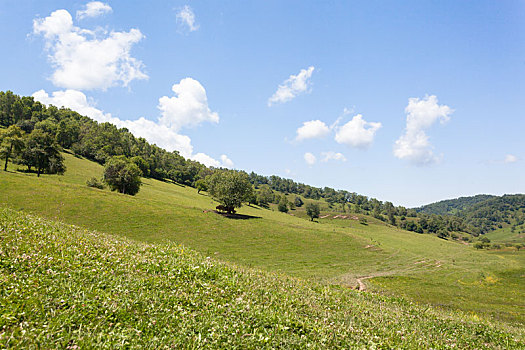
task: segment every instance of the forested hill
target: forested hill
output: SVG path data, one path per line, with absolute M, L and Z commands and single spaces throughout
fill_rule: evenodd
M 466 223 L 475 227 L 481 231 L 478 233 L 484 233 L 507 226 L 516 227 L 525 224 L 525 194 L 517 194 L 515 195 L 505 195 L 501 196 L 479 195 L 471 197 L 464 197 L 456 199 L 443 201 L 427 205 L 416 209 L 417 212 L 429 214 L 445 215 L 449 214 L 458 216 L 464 219 Z
M 426 214 L 447 215 L 454 215 L 479 203 L 484 202 L 488 200 L 497 197 L 492 195 L 481 194 L 474 196 L 466 197 L 462 197 L 454 199 L 444 200 L 426 205 L 414 209 L 418 212 L 421 212 Z
M 19 96 L 10 91 L 0 92 L 0 134 L 9 127 L 15 127 L 14 134 L 18 132 L 24 134 L 20 142 L 27 143 L 38 135 L 40 139 L 52 140 L 58 149 L 67 149 L 72 153 L 103 164 L 112 157 L 121 156 L 129 158 L 139 166 L 143 176 L 161 180 L 169 179 L 180 184 L 194 186 L 199 179 L 203 179 L 217 170 L 183 157 L 176 151 L 170 152 L 146 141 L 143 137 L 136 137 L 125 128 L 120 129 L 109 123 L 99 123 L 70 109 L 44 105 L 29 96 Z M 284 193 L 290 193 L 317 200 L 321 198 L 332 204 L 337 203 L 344 205 L 349 202 L 360 206 L 365 210 L 383 210 L 383 202 L 347 191 L 334 189 L 329 187 L 319 188 L 275 176 L 264 176 L 251 172 L 248 177 L 255 188 L 266 187 Z M 12 161 L 22 165 L 31 166 L 31 149 L 26 147 L 26 151 L 20 152 Z M 0 159 L 6 158 L 3 151 L 4 145 L 0 144 Z M 57 173 L 56 169 L 47 168 L 43 171 Z M 392 207 L 391 202 L 386 207 Z M 400 210 L 406 212 L 406 207 Z

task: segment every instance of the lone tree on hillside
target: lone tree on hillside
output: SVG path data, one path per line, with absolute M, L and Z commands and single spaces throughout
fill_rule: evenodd
M 230 170 L 225 170 L 223 171 L 218 171 L 207 177 L 208 191 L 218 202 L 226 208 L 229 213 L 233 212 L 235 208 L 241 207 L 242 203 L 248 201 L 250 196 L 253 192 L 252 186 L 246 173 Z
M 281 212 L 287 213 L 288 211 L 288 201 L 286 197 L 284 196 L 282 196 L 278 204 L 278 210 Z
M 108 185 L 112 191 L 117 191 L 124 194 L 135 195 L 139 190 L 142 183 L 140 177 L 142 173 L 138 166 L 124 157 L 113 157 L 106 163 L 103 176 L 104 180 Z
M 198 193 L 199 195 L 201 191 L 207 191 L 208 189 L 208 187 L 206 181 L 204 179 L 200 179 L 195 182 L 195 188 L 197 189 Z
M 320 209 L 318 204 L 314 203 L 308 203 L 306 206 L 306 212 L 307 214 L 311 219 L 312 222 L 314 218 L 319 218 L 320 213 Z
M 22 137 L 25 132 L 16 125 L 12 125 L 4 131 L 0 130 L 0 158 L 5 158 L 4 171 L 7 171 L 7 167 L 9 158 L 13 156 L 13 154 L 22 150 L 24 146 L 24 142 Z

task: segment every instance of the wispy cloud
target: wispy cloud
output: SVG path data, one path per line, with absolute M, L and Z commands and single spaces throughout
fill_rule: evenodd
M 176 17 L 177 22 L 180 28 L 191 32 L 195 31 L 199 29 L 199 25 L 195 23 L 195 15 L 193 11 L 190 6 L 186 5 L 183 7 L 177 12 Z
M 504 163 L 514 163 L 518 161 L 518 157 L 515 157 L 517 156 L 511 154 L 507 154 L 504 159 Z
M 331 160 L 338 161 L 346 162 L 347 159 L 346 158 L 342 153 L 330 151 L 326 151 L 328 152 L 321 152 L 322 160 L 322 162 L 327 162 Z
M 284 103 L 289 101 L 293 99 L 301 93 L 308 92 L 311 84 L 310 79 L 313 73 L 315 68 L 311 66 L 307 69 L 303 69 L 296 75 L 290 75 L 290 77 L 281 84 L 278 87 L 277 91 L 269 98 L 268 103 L 268 107 L 278 103 Z
M 81 19 L 89 17 L 97 17 L 112 12 L 112 8 L 109 4 L 98 1 L 93 1 L 88 3 L 87 3 L 84 10 L 77 11 L 76 14 L 77 19 Z
M 312 153 L 308 152 L 306 152 L 303 157 L 304 157 L 305 162 L 309 165 L 312 165 L 316 163 L 317 159 Z

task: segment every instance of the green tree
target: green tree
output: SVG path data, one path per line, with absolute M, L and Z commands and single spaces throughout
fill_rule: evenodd
M 103 178 L 112 191 L 117 191 L 124 194 L 135 195 L 140 189 L 142 183 L 140 178 L 141 172 L 138 166 L 126 158 L 121 156 L 122 157 L 115 157 L 106 162 L 104 172 Z
M 278 204 L 278 210 L 281 212 L 287 213 L 288 211 L 288 199 L 287 201 L 286 196 L 282 196 Z
M 133 163 L 140 169 L 143 177 L 147 177 L 149 174 L 149 163 L 140 156 L 135 156 L 130 159 L 130 161 Z
M 52 136 L 40 129 L 35 129 L 26 139 L 25 148 L 21 155 L 21 162 L 28 167 L 29 171 L 33 166 L 36 170 L 39 177 L 41 173 L 58 174 L 62 174 L 65 172 L 66 168 L 64 164 L 64 157 L 60 154 L 61 149 Z
M 294 200 L 294 203 L 296 207 L 301 207 L 304 203 L 300 197 L 296 196 Z
M 483 249 L 485 247 L 484 243 L 480 242 L 476 242 L 474 245 L 475 248 L 478 249 Z
M 440 238 L 445 239 L 449 236 L 449 234 L 445 229 L 442 229 L 438 230 L 437 234 L 439 235 L 436 235 Z
M 311 219 L 312 222 L 314 218 L 319 218 L 320 213 L 320 209 L 318 204 L 316 203 L 308 203 L 306 206 L 306 212 L 307 214 Z
M 253 191 L 252 186 L 249 181 L 248 175 L 245 173 L 232 170 L 225 170 L 221 171 L 217 171 L 207 178 L 208 187 L 208 191 L 214 198 L 231 212 L 236 208 L 241 207 L 243 202 L 248 201 L 250 193 Z
M 10 127 L 3 131 L 0 130 L 0 158 L 5 159 L 4 171 L 7 171 L 8 161 L 11 156 L 15 153 L 19 152 L 23 149 L 24 145 L 23 136 L 24 132 L 18 127 L 12 124 Z
M 267 208 L 269 204 L 269 203 L 273 202 L 274 198 L 274 194 L 273 192 L 268 185 L 262 185 L 257 193 L 257 201 L 260 206 Z
M 207 191 L 208 189 L 208 187 L 206 181 L 204 179 L 200 179 L 195 182 L 195 188 L 197 189 L 198 193 L 199 195 L 201 191 Z
M 255 189 L 254 190 L 253 186 L 250 186 L 250 189 L 246 196 L 246 203 L 247 201 L 249 205 L 253 205 L 257 204 L 257 197 Z
M 479 241 L 483 242 L 484 243 L 489 243 L 491 242 L 489 238 L 485 236 L 484 236 L 480 238 L 479 237 Z

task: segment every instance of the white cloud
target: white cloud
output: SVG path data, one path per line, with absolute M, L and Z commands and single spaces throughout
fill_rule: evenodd
M 312 165 L 315 164 L 316 160 L 317 160 L 315 156 L 315 155 L 311 154 L 313 153 L 308 152 L 304 154 L 304 159 L 308 165 Z
M 218 167 L 220 167 L 221 163 L 217 160 L 204 153 L 198 153 L 194 155 L 190 158 L 201 163 L 207 166 Z
M 437 97 L 434 94 L 421 99 L 417 98 L 410 98 L 407 106 L 405 110 L 407 117 L 405 133 L 394 143 L 394 155 L 400 159 L 405 159 L 416 165 L 425 165 L 437 162 L 440 159 L 433 153 L 429 138 L 425 131 L 432 126 L 438 119 L 442 125 L 450 119 L 449 115 L 453 113 L 453 109 L 445 105 L 439 105 Z
M 97 33 L 74 26 L 71 14 L 65 10 L 56 10 L 48 17 L 41 19 L 35 19 L 33 23 L 33 33 L 43 35 L 46 41 L 46 48 L 49 52 L 49 59 L 55 69 L 50 79 L 56 86 L 69 89 L 85 90 L 98 89 L 104 90 L 110 87 L 118 85 L 126 86 L 135 79 L 147 79 L 148 77 L 143 71 L 143 66 L 142 62 L 131 56 L 130 52 L 133 45 L 143 39 L 144 35 L 137 29 L 132 29 L 128 32 Z
M 346 158 L 343 154 L 338 152 L 329 151 L 327 152 L 321 152 L 322 158 L 323 156 L 322 162 L 327 162 L 331 160 L 346 162 Z
M 309 78 L 310 79 L 315 68 L 311 66 L 307 69 L 303 69 L 296 75 L 290 75 L 290 77 L 281 84 L 278 87 L 277 91 L 269 98 L 268 102 L 268 106 L 271 106 L 276 103 L 282 103 L 287 102 L 291 100 L 300 94 L 308 91 L 310 84 Z
M 319 120 L 308 121 L 303 123 L 303 126 L 299 127 L 296 132 L 297 133 L 296 140 L 299 141 L 307 139 L 324 137 L 330 133 L 329 127 L 323 122 Z
M 77 11 L 76 16 L 79 19 L 81 19 L 89 17 L 97 17 L 112 12 L 112 10 L 111 6 L 106 3 L 105 3 L 98 1 L 93 1 L 91 2 L 90 2 L 85 5 L 85 9 L 80 11 Z
M 514 155 L 511 154 L 507 154 L 504 159 L 504 163 L 514 163 L 518 161 L 518 158 Z
M 220 156 L 221 162 L 223 167 L 232 168 L 233 168 L 234 165 L 232 160 L 227 157 L 227 156 L 223 154 L 223 155 Z
M 199 29 L 199 25 L 195 24 L 195 16 L 190 6 L 186 5 L 176 14 L 176 18 L 177 22 L 181 28 L 186 28 L 191 32 L 195 31 Z
M 220 161 L 213 158 L 203 153 L 197 153 L 190 158 L 194 160 L 195 160 L 209 167 L 213 167 L 220 168 L 218 167 L 229 168 L 233 168 L 233 162 L 225 155 L 221 155 L 220 160 Z
M 172 97 L 164 96 L 160 98 L 158 107 L 161 111 L 162 117 L 159 119 L 162 124 L 177 130 L 183 127 L 191 127 L 196 126 L 204 122 L 219 123 L 219 116 L 216 112 L 212 112 L 208 106 L 207 97 L 205 89 L 198 81 L 191 78 L 184 78 L 179 83 L 173 85 L 172 89 L 176 96 Z
M 368 122 L 364 120 L 361 114 L 353 116 L 352 120 L 340 127 L 336 127 L 336 132 L 335 139 L 338 143 L 347 145 L 352 147 L 364 149 L 370 146 L 373 142 L 375 134 L 382 125 L 380 122 Z
M 78 112 L 79 114 L 88 116 L 97 121 L 102 122 L 109 122 L 112 118 L 110 113 L 105 113 L 95 107 L 94 103 L 88 100 L 85 94 L 76 90 L 54 91 L 51 97 L 44 89 L 34 92 L 33 95 L 34 99 L 42 103 L 47 105 L 51 104 L 57 107 L 64 107 Z
M 171 119 L 167 120 L 169 123 L 165 123 L 164 115 L 156 121 L 149 120 L 142 117 L 136 120 L 122 120 L 98 109 L 93 101 L 89 100 L 83 92 L 69 89 L 64 91 L 55 91 L 51 95 L 43 90 L 39 90 L 33 94 L 34 99 L 48 105 L 50 104 L 60 107 L 69 108 L 76 111 L 82 115 L 86 115 L 99 122 L 108 122 L 114 124 L 120 128 L 126 128 L 136 136 L 141 137 L 169 151 L 177 151 L 184 157 L 196 160 L 209 166 L 218 166 L 233 168 L 233 162 L 225 155 L 221 155 L 220 161 L 214 159 L 206 154 L 202 153 L 193 154 L 193 148 L 190 137 L 180 134 L 179 130 L 182 125 L 179 123 L 171 123 L 173 120 L 178 121 L 187 117 L 188 109 L 183 109 L 178 112 L 183 115 L 182 119 L 176 112 L 176 108 L 170 115 Z M 180 94 L 186 96 L 185 90 L 183 87 Z M 203 89 L 199 82 L 194 81 Z M 196 108 L 197 112 L 201 110 L 202 108 Z M 209 110 L 206 102 L 205 109 Z M 182 82 L 178 86 L 185 86 Z

